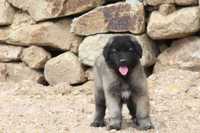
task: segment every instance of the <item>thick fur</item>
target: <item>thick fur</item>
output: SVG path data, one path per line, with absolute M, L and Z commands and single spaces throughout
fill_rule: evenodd
M 95 74 L 95 86 L 96 84 L 95 93 L 95 100 L 96 110 L 94 120 L 90 126 L 99 127 L 105 126 L 104 119 L 106 107 L 108 109 L 109 117 L 108 129 L 117 129 L 117 130 L 121 129 L 122 117 L 122 104 L 126 103 L 132 117 L 132 118 L 136 120 L 135 124 L 137 128 L 145 130 L 153 127 L 149 115 L 149 98 L 147 88 L 147 83 L 143 68 L 139 60 L 142 56 L 142 49 L 136 40 L 131 37 L 127 35 L 128 36 L 116 36 L 111 39 L 105 47 L 101 56 L 97 58 L 94 68 Z M 129 75 L 123 76 L 118 72 L 118 68 L 123 65 L 128 66 L 129 70 Z M 123 60 L 122 62 L 119 60 Z

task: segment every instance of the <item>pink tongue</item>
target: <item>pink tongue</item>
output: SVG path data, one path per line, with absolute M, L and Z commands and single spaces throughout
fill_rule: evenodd
M 122 66 L 124 67 L 119 67 L 119 72 L 122 73 L 120 74 L 124 76 L 127 75 L 128 71 L 128 67 L 126 66 Z

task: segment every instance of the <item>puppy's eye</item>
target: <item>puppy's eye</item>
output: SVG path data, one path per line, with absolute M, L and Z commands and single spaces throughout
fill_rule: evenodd
M 129 48 L 129 51 L 133 51 L 133 48 Z
M 112 49 L 113 54 L 114 52 L 118 52 L 117 51 L 116 49 Z

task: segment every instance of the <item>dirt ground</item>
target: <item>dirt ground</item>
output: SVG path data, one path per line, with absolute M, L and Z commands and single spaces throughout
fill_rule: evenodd
M 118 131 L 112 130 L 107 132 L 106 128 L 93 128 L 89 127 L 90 122 L 92 121 L 94 108 L 94 101 L 92 93 L 93 82 L 89 82 L 84 85 L 80 87 L 70 87 L 63 84 L 59 86 L 53 87 L 46 87 L 28 82 L 24 82 L 22 83 L 0 83 L 0 133 L 70 133 L 142 133 L 198 133 L 200 128 L 200 99 L 195 97 L 189 96 L 185 93 L 181 93 L 174 95 L 166 95 L 164 97 L 162 92 L 151 92 L 151 115 L 152 119 L 155 129 L 146 131 L 139 131 L 133 128 L 132 127 L 132 123 L 125 107 L 124 106 L 123 113 L 123 126 L 122 130 Z

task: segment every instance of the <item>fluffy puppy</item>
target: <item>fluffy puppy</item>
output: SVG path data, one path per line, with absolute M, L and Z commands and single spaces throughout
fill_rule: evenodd
M 108 129 L 114 129 L 118 130 L 121 129 L 122 117 L 122 104 L 126 103 L 132 117 L 135 122 L 136 128 L 143 130 L 145 130 L 153 127 L 149 115 L 149 98 L 147 88 L 147 84 L 146 77 L 144 73 L 143 67 L 141 66 L 140 59 L 142 56 L 142 48 L 134 38 L 130 36 L 126 35 L 127 36 L 116 36 L 112 37 L 104 48 L 103 53 L 100 57 L 97 58 L 95 64 L 94 68 L 95 74 L 95 86 L 96 84 L 95 93 L 95 102 L 96 108 L 94 120 L 91 124 L 91 126 L 96 127 L 100 127 L 105 126 L 104 119 L 106 107 L 108 110 L 109 116 Z

